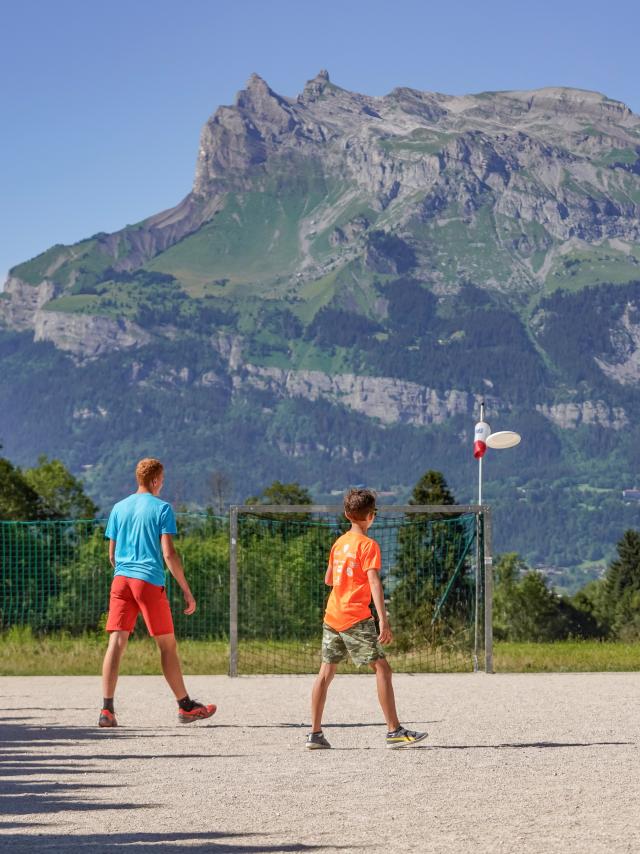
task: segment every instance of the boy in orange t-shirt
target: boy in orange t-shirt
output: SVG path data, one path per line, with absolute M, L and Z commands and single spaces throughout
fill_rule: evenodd
M 324 583 L 333 587 L 326 608 L 323 627 L 322 664 L 312 692 L 312 730 L 307 737 L 306 745 L 307 749 L 326 749 L 331 747 L 322 731 L 321 721 L 329 685 L 335 675 L 338 664 L 349 656 L 357 666 L 368 664 L 376 673 L 378 698 L 387 724 L 386 746 L 390 748 L 411 747 L 426 737 L 427 733 L 410 731 L 401 726 L 396 711 L 391 668 L 380 645 L 391 643 L 392 635 L 384 603 L 384 595 L 379 573 L 381 569 L 381 556 L 379 544 L 366 534 L 376 518 L 375 494 L 368 489 L 350 489 L 344 500 L 345 517 L 351 522 L 351 529 L 337 540 L 332 547 Z M 372 596 L 380 621 L 379 634 L 376 629 L 370 608 Z

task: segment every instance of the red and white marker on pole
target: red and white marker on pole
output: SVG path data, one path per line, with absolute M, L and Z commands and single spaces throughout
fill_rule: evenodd
M 485 405 L 483 400 L 480 404 L 480 421 L 475 425 L 473 453 L 479 464 L 478 504 L 482 506 L 482 486 L 483 458 L 486 452 L 487 448 L 500 449 L 505 449 L 513 447 L 519 444 L 521 440 L 521 435 L 513 431 L 501 431 L 493 433 L 490 426 L 485 420 Z
M 489 424 L 483 420 L 482 420 L 476 424 L 474 434 L 474 447 L 473 451 L 475 459 L 480 460 L 485 455 L 487 447 L 487 440 L 492 432 Z M 481 404 L 481 410 L 484 410 L 484 404 Z

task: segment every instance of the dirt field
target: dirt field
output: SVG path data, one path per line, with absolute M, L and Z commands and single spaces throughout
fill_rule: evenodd
M 175 707 L 160 677 L 122 677 L 116 709 L 121 725 L 117 730 L 98 731 L 99 679 L 87 677 L 7 677 L 0 680 L 0 849 L 9 852 L 157 853 L 338 851 L 539 854 L 640 852 L 640 674 L 461 675 L 396 675 L 398 703 L 402 722 L 431 733 L 426 747 L 387 751 L 371 676 L 337 676 L 329 696 L 325 731 L 335 750 L 308 752 L 304 749 L 311 677 L 190 677 L 191 694 L 220 706 L 214 719 L 187 727 L 175 725 Z

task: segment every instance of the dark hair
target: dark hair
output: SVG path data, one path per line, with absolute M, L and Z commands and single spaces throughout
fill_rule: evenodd
M 346 516 L 353 520 L 360 521 L 366 519 L 369 514 L 375 511 L 376 507 L 376 495 L 372 490 L 360 488 L 352 488 L 346 494 L 344 498 L 344 511 Z

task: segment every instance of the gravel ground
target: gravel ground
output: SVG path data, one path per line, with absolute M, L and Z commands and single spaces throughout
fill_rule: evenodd
M 372 676 L 338 676 L 330 689 L 325 731 L 335 750 L 305 752 L 311 677 L 189 677 L 191 694 L 220 706 L 215 718 L 185 727 L 175 725 L 175 707 L 161 677 L 122 677 L 116 707 L 121 726 L 116 731 L 96 729 L 100 680 L 87 677 L 7 677 L 0 680 L 0 849 L 12 852 L 173 852 L 397 852 L 550 853 L 640 852 L 640 719 L 640 674 L 457 675 L 395 675 L 400 718 L 413 728 L 429 730 L 428 746 L 396 751 L 387 750 Z

